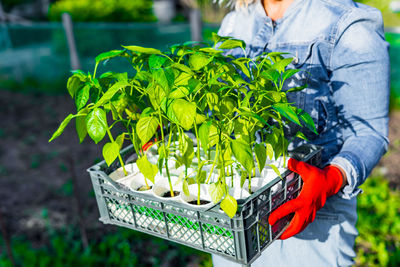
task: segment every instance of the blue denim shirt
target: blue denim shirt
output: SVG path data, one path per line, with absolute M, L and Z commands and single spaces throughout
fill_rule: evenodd
M 246 53 L 248 57 L 254 57 L 266 51 L 289 52 L 294 59 L 291 67 L 305 70 L 286 83 L 288 87 L 308 85 L 302 92 L 288 93 L 289 102 L 293 102 L 311 115 L 317 127 L 318 135 L 308 132 L 306 134 L 310 142 L 324 147 L 323 158 L 324 163 L 338 165 L 347 173 L 348 185 L 338 194 L 344 198 L 352 198 L 360 192 L 358 188 L 365 180 L 387 149 L 388 141 L 389 69 L 388 45 L 384 38 L 382 17 L 378 10 L 349 0 L 295 0 L 286 11 L 283 17 L 274 22 L 267 16 L 259 0 L 247 8 L 231 12 L 224 18 L 218 34 L 244 40 L 247 44 Z M 243 56 L 243 51 L 234 48 L 229 54 Z M 293 145 L 298 145 L 303 141 L 299 140 Z

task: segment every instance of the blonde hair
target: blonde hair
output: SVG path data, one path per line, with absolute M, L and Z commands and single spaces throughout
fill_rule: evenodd
M 220 5 L 225 4 L 230 7 L 233 8 L 233 7 L 237 10 L 241 9 L 242 8 L 247 8 L 249 4 L 251 4 L 257 1 L 258 0 L 214 0 L 214 2 L 219 4 Z

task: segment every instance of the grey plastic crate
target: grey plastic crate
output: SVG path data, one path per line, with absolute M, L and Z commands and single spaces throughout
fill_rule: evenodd
M 269 214 L 280 205 L 297 197 L 302 186 L 302 181 L 298 175 L 288 170 L 282 174 L 282 179 L 278 177 L 252 194 L 248 199 L 238 203 L 238 212 L 231 220 L 217 205 L 207 210 L 193 209 L 184 204 L 168 200 L 163 201 L 151 195 L 132 191 L 109 178 L 108 174 L 120 166 L 116 163 L 108 167 L 104 161 L 88 169 L 90 174 L 100 213 L 100 219 L 103 223 L 118 225 L 176 242 L 210 253 L 221 255 L 232 261 L 245 265 L 250 265 L 261 253 L 264 249 L 280 236 L 290 221 L 293 215 L 287 215 L 271 227 L 268 222 Z M 321 158 L 321 148 L 313 145 L 304 145 L 294 150 L 290 156 L 318 166 Z M 133 150 L 131 146 L 124 149 L 121 153 L 124 159 L 132 157 Z M 281 189 L 276 192 L 272 193 L 272 187 L 281 182 Z

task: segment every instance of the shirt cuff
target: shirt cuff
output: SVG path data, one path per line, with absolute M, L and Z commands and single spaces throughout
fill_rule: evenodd
M 349 153 L 343 152 L 335 156 L 328 164 L 336 165 L 342 168 L 346 175 L 347 181 L 347 185 L 340 190 L 337 195 L 345 199 L 350 199 L 356 196 L 363 191 L 358 188 L 359 184 L 360 184 L 359 180 L 362 176 L 360 172 L 359 164 L 358 160 L 353 157 L 352 153 L 348 152 Z

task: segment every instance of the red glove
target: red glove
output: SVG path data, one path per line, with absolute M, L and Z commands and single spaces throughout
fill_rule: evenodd
M 315 218 L 317 210 L 318 210 L 324 206 L 327 198 L 337 193 L 341 188 L 343 181 L 343 177 L 341 172 L 338 168 L 331 165 L 328 166 L 323 169 L 320 169 L 309 164 L 290 158 L 288 164 L 289 169 L 299 174 L 304 182 L 302 190 L 297 198 L 289 201 L 273 211 L 269 217 L 269 224 L 273 225 L 280 219 L 289 214 L 294 212 L 295 214 L 287 229 L 281 234 L 280 239 L 286 239 L 295 235 L 304 230 L 308 224 L 312 222 Z

